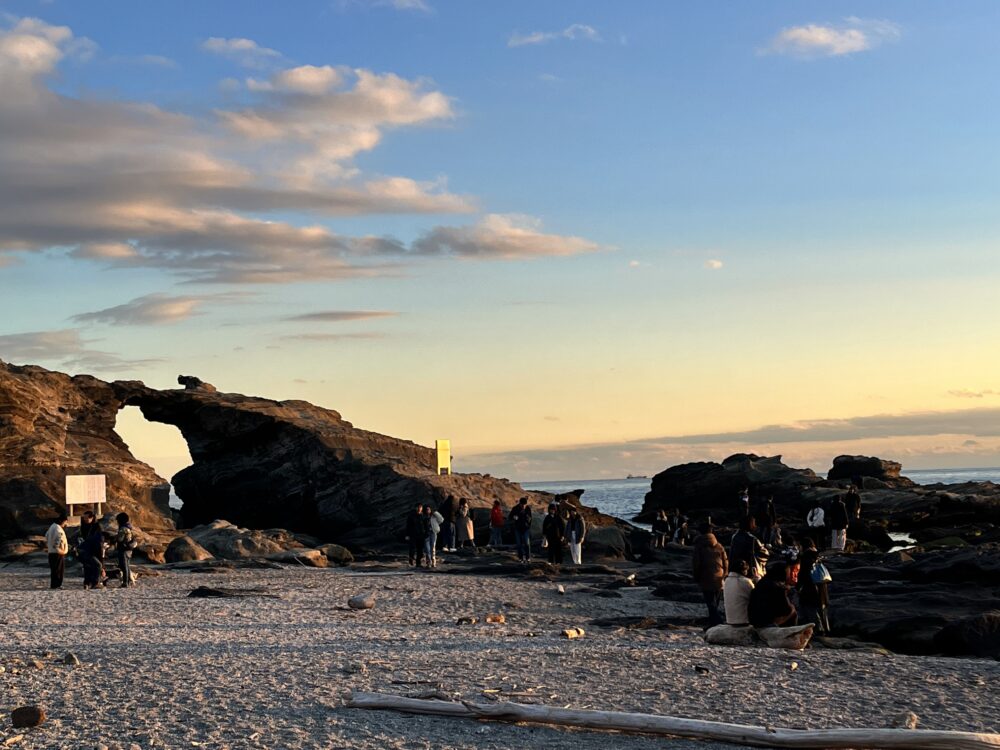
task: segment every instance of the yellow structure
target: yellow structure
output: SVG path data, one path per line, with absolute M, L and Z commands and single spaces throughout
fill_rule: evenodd
M 440 475 L 442 474 L 451 475 L 452 471 L 451 466 L 451 455 L 450 440 L 435 440 L 437 455 L 437 474 Z

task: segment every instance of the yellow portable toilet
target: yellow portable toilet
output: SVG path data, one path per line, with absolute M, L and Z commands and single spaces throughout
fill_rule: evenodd
M 437 462 L 437 475 L 451 475 L 451 455 L 450 440 L 436 440 Z

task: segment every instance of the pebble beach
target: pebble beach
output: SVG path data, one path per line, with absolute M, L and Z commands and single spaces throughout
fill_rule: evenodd
M 565 707 L 622 710 L 740 723 L 789 727 L 888 727 L 905 710 L 917 714 L 921 728 L 1000 732 L 1000 661 L 899 656 L 874 649 L 793 651 L 706 646 L 696 627 L 638 630 L 590 625 L 594 618 L 642 615 L 665 617 L 699 614 L 702 607 L 654 599 L 642 588 L 615 599 L 596 597 L 568 577 L 562 595 L 553 580 L 448 574 L 448 561 L 437 571 L 415 573 L 399 568 L 225 570 L 209 573 L 163 568 L 140 578 L 137 588 L 85 591 L 71 572 L 64 589 L 50 592 L 44 568 L 11 565 L 0 570 L 0 747 L 31 748 L 411 748 L 608 748 L 663 748 L 661 738 L 359 710 L 344 705 L 351 689 L 422 697 L 432 694 L 475 702 L 517 701 Z M 21 705 L 41 705 L 49 718 L 36 729 L 12 729 L 9 712 Z M 238 598 L 188 598 L 197 586 L 223 587 L 248 594 Z M 345 601 L 355 594 L 373 594 L 375 608 L 351 611 Z M 671 748 L 729 748 L 735 746 L 676 739 Z M 584 627 L 586 636 L 569 641 L 560 634 L 565 627 Z M 503 614 L 503 623 L 484 623 L 486 614 Z M 64 663 L 68 652 L 80 659 L 78 665 Z

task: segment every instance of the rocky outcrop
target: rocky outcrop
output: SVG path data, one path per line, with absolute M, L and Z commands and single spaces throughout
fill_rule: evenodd
M 671 467 L 653 477 L 650 491 L 645 497 L 643 508 L 636 520 L 650 523 L 658 510 L 679 508 L 683 514 L 705 517 L 710 515 L 715 521 L 734 518 L 739 491 L 745 487 L 749 489 L 752 498 L 772 495 L 778 508 L 793 509 L 795 513 L 804 512 L 806 491 L 823 481 L 811 469 L 794 469 L 782 463 L 781 456 L 764 457 L 753 454 L 736 454 L 725 459 L 721 464 L 713 462 L 694 462 Z
M 861 489 L 881 489 L 903 487 L 912 487 L 916 484 L 909 479 L 900 475 L 902 465 L 897 462 L 874 457 L 855 455 L 841 455 L 834 458 L 832 466 L 827 475 L 829 481 L 846 480 L 852 482 Z
M 126 511 L 141 528 L 163 531 L 173 527 L 168 505 L 169 485 L 149 466 L 135 459 L 114 429 L 121 402 L 113 385 L 87 375 L 70 376 L 33 366 L 21 367 L 0 362 L 0 539 L 11 539 L 41 533 L 65 507 L 65 477 L 69 474 L 104 474 L 107 478 L 107 504 L 103 510 L 113 512 Z

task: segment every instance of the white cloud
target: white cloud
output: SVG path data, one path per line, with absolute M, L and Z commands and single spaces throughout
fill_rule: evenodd
M 526 34 L 514 33 L 508 38 L 507 47 L 513 47 L 541 44 L 560 39 L 575 40 L 583 40 L 595 42 L 603 41 L 601 36 L 595 28 L 585 24 L 575 23 L 562 30 L 549 32 L 541 31 L 530 32 Z
M 340 0 L 339 4 L 344 9 L 354 6 L 381 7 L 386 7 L 404 11 L 415 11 L 429 13 L 434 9 L 424 0 Z
M 167 68 L 177 68 L 178 66 L 175 60 L 165 56 L 152 54 L 146 54 L 138 57 L 137 61 L 143 64 Z
M 849 17 L 839 24 L 810 24 L 782 29 L 761 52 L 765 54 L 780 54 L 806 59 L 847 55 L 872 49 L 885 42 L 895 42 L 901 37 L 901 27 L 891 21 Z
M 0 227 L 0 267 L 15 254 L 58 248 L 79 259 L 117 268 L 157 268 L 192 282 L 236 284 L 312 281 L 399 273 L 400 267 L 427 256 L 510 258 L 573 254 L 598 248 L 586 239 L 541 233 L 536 220 L 492 215 L 469 227 L 436 226 L 410 246 L 391 237 L 338 235 L 319 221 L 331 217 L 405 213 L 456 214 L 476 211 L 473 199 L 449 192 L 444 180 L 428 182 L 393 175 L 366 178 L 351 160 L 356 154 L 376 147 L 385 131 L 445 122 L 454 116 L 450 99 L 428 83 L 365 70 L 328 66 L 302 66 L 274 72 L 257 91 L 239 90 L 249 101 L 242 109 L 222 111 L 208 118 L 174 113 L 149 104 L 72 97 L 56 93 L 47 84 L 75 42 L 69 29 L 24 20 L 0 34 Z M 307 217 L 294 221 L 273 219 L 275 212 Z
M 632 260 L 627 264 L 631 268 L 637 268 L 641 266 L 642 265 L 640 261 L 636 260 Z
M 492 214 L 484 217 L 475 225 L 460 227 L 437 227 L 414 243 L 414 250 L 418 253 L 432 255 L 453 255 L 464 258 L 493 259 L 526 259 L 545 256 L 569 256 L 601 249 L 597 244 L 579 237 L 545 234 L 540 231 L 540 222 L 536 218 L 519 215 L 502 215 Z
M 202 43 L 201 48 L 208 52 L 219 55 L 231 60 L 244 67 L 253 68 L 264 68 L 277 63 L 282 59 L 282 55 L 278 51 L 258 45 L 255 41 L 244 38 L 232 38 L 210 37 Z
M 704 265 L 706 269 L 713 270 L 718 270 L 722 268 L 724 264 L 721 260 L 715 259 L 706 260 Z

